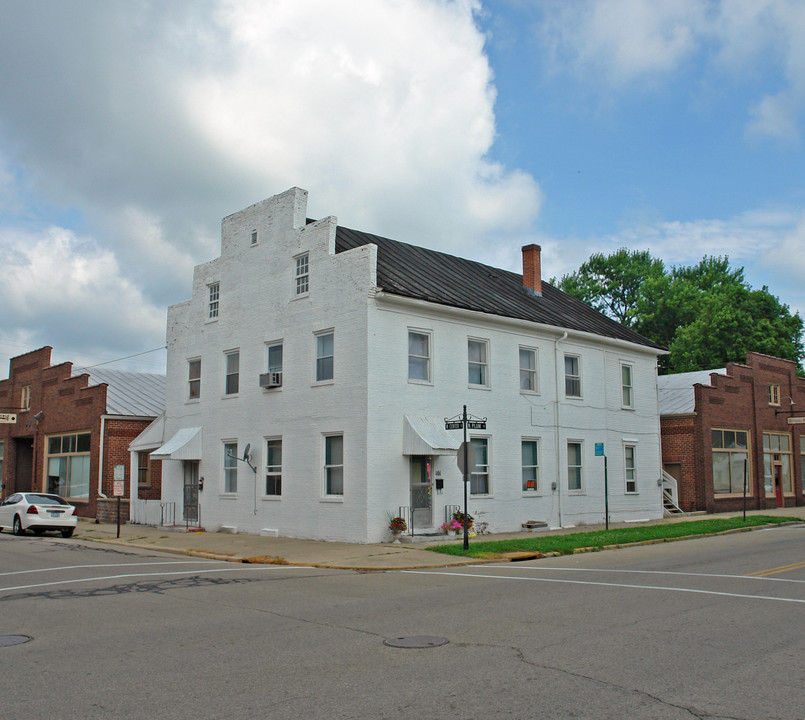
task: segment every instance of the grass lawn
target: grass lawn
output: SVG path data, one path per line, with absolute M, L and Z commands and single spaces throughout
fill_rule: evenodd
M 706 519 L 684 522 L 584 532 L 560 535 L 547 535 L 495 541 L 487 541 L 471 538 L 468 551 L 463 549 L 463 542 L 432 546 L 427 549 L 435 552 L 477 558 L 496 558 L 508 553 L 519 552 L 570 554 L 580 548 L 595 549 L 632 543 L 701 536 L 763 525 L 778 524 L 794 521 L 801 522 L 800 518 L 757 515 L 750 515 L 744 520 L 740 517 Z

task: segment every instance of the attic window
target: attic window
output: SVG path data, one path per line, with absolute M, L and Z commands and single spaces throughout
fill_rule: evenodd
M 251 231 L 251 245 L 257 245 L 258 239 L 258 234 L 256 229 Z

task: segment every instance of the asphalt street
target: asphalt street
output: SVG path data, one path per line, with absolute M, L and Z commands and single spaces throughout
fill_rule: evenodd
M 804 650 L 805 578 L 805 525 L 527 562 L 402 571 L 360 572 L 304 567 L 226 563 L 51 537 L 0 537 L 0 636 L 31 638 L 25 643 L 0 647 L 0 717 L 165 718 L 783 718 L 805 718 Z M 389 647 L 398 640 L 425 647 Z

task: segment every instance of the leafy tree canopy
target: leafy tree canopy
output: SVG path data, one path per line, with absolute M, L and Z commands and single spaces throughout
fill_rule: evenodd
M 801 372 L 805 349 L 803 345 L 803 321 L 765 287 L 755 291 L 745 280 L 743 268 L 731 268 L 727 257 L 706 256 L 697 265 L 666 268 L 661 260 L 652 258 L 648 251 L 633 251 L 623 248 L 607 256 L 597 252 L 574 273 L 564 276 L 555 284 L 558 288 L 669 349 L 669 355 L 660 358 L 660 369 L 665 372 L 682 372 L 720 367 L 730 361 L 743 362 L 747 352 L 754 351 L 793 360 L 798 363 Z

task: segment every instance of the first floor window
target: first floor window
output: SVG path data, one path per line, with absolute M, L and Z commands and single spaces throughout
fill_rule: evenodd
M 636 461 L 636 449 L 634 445 L 625 445 L 624 450 L 625 487 L 626 493 L 637 493 Z
M 201 368 L 201 359 L 196 359 L 188 361 L 188 399 L 200 399 Z
M 319 382 L 332 380 L 334 376 L 334 332 L 327 332 L 316 336 L 316 381 Z
M 521 447 L 522 469 L 522 490 L 525 492 L 537 492 L 539 488 L 538 445 L 538 440 L 522 440 Z
M 2 490 L 3 482 L 3 472 L 4 450 L 4 442 L 0 440 L 0 490 Z
M 568 486 L 568 491 L 581 491 L 583 486 L 582 481 L 583 481 L 582 472 L 583 467 L 582 462 L 582 443 L 578 442 L 567 442 L 567 464 Z
M 150 487 L 151 483 L 150 454 L 147 452 L 137 452 L 138 466 L 138 488 Z
M 711 435 L 714 494 L 732 494 L 743 493 L 744 481 L 744 474 L 746 472 L 747 490 L 751 495 L 751 488 L 748 446 L 749 432 L 741 430 L 719 429 L 711 429 Z
M 224 443 L 224 461 L 223 465 L 224 471 L 224 484 L 223 491 L 226 493 L 237 493 L 237 468 L 238 448 L 237 443 Z
M 470 494 L 489 494 L 489 476 L 488 439 L 484 438 L 472 438 L 471 443 L 475 451 L 475 468 L 470 476 Z
M 87 500 L 89 496 L 90 478 L 90 433 L 73 433 L 48 437 L 46 462 L 47 474 L 47 492 L 71 499 Z
M 343 457 L 343 436 L 339 435 L 333 435 L 331 436 L 325 436 L 325 494 L 340 496 L 344 494 Z
M 423 332 L 409 331 L 408 338 L 408 379 L 430 382 L 430 338 L 429 334 Z
M 520 384 L 520 391 L 536 392 L 538 390 L 537 379 L 537 351 L 534 349 L 520 347 L 519 352 Z
M 789 434 L 775 433 L 763 433 L 764 465 L 764 481 L 766 494 L 776 494 L 778 485 L 784 493 L 793 493 L 791 442 Z
M 282 464 L 282 442 L 281 438 L 267 440 L 266 449 L 266 468 L 265 475 L 266 479 L 265 494 L 271 496 L 281 496 Z
M 239 393 L 239 351 L 233 351 L 226 354 L 225 395 L 231 395 Z

